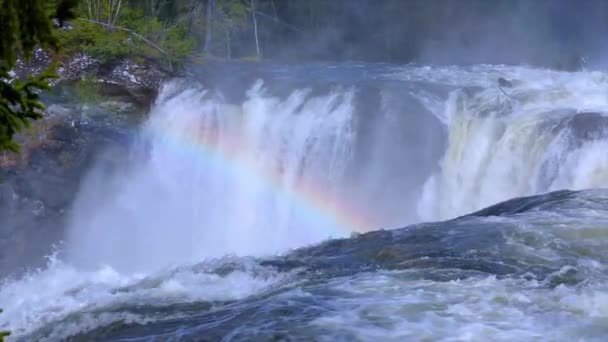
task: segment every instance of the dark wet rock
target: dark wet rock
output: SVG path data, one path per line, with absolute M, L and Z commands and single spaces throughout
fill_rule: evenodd
M 82 122 L 78 108 L 64 106 L 56 104 L 49 106 L 44 118 L 34 123 L 32 129 L 18 136 L 22 148 L 19 154 L 5 154 L 0 160 L 0 176 L 3 180 L 0 184 L 0 276 L 27 267 L 41 266 L 45 257 L 52 252 L 52 245 L 59 243 L 63 236 L 70 207 L 78 191 L 81 180 L 94 163 L 100 162 L 100 158 L 106 158 L 105 164 L 120 163 L 128 156 L 129 133 L 129 123 L 117 121 L 114 115 L 105 115 L 113 118 L 110 126 L 104 118 Z
M 546 119 L 539 128 L 543 133 L 548 132 L 554 139 L 552 143 L 560 146 L 559 150 L 566 152 L 574 151 L 582 147 L 586 144 L 604 139 L 608 136 L 608 114 L 600 112 L 579 112 L 573 108 L 563 108 L 558 110 L 554 110 L 543 114 Z M 539 185 L 539 192 L 548 191 L 551 185 L 558 175 L 560 170 L 560 167 L 566 160 L 568 153 L 554 153 L 546 156 L 546 159 L 542 161 L 537 182 Z
M 603 139 L 608 132 L 608 116 L 601 114 L 603 113 L 589 112 L 584 112 L 582 113 L 578 113 L 564 123 L 570 131 L 575 142 L 579 144 L 585 141 Z
M 406 283 L 413 280 L 426 280 L 436 282 L 452 282 L 468 278 L 479 279 L 495 278 L 525 283 L 529 290 L 553 289 L 562 286 L 580 286 L 591 279 L 580 262 L 580 255 L 569 254 L 579 241 L 572 241 L 572 246 L 559 247 L 559 257 L 542 258 L 542 253 L 518 234 L 536 233 L 546 243 L 551 241 L 548 228 L 537 227 L 532 232 L 525 228 L 531 222 L 520 216 L 536 217 L 536 210 L 550 211 L 575 204 L 579 210 L 592 202 L 581 206 L 580 200 L 604 201 L 603 210 L 608 210 L 608 193 L 594 190 L 582 192 L 562 191 L 508 201 L 471 215 L 448 221 L 415 225 L 391 231 L 384 230 L 326 242 L 316 246 L 299 249 L 284 256 L 261 260 L 262 268 L 290 273 L 289 280 L 248 297 L 237 300 L 173 304 L 164 306 L 129 304 L 100 309 L 99 313 L 116 312 L 145 315 L 150 322 L 143 324 L 124 319 L 72 336 L 71 341 L 107 340 L 111 341 L 134 340 L 183 341 L 220 340 L 228 336 L 236 340 L 250 340 L 252 330 L 260 340 L 289 340 L 294 334 L 294 327 L 300 327 L 294 340 L 314 340 L 314 336 L 307 336 L 309 324 L 320 316 L 331 315 L 337 311 L 332 302 L 334 298 L 347 299 L 354 297 L 349 283 L 358 277 L 369 278 L 375 271 Z M 78 320 L 79 316 L 96 315 L 93 311 L 87 310 L 53 323 L 36 332 L 31 336 L 47 336 L 56 325 Z M 212 273 L 224 276 L 243 268 L 236 263 L 228 263 L 216 269 Z M 157 287 L 160 278 L 151 280 L 148 286 Z M 369 286 L 366 293 L 374 297 L 373 288 Z M 588 269 L 598 269 L 592 264 Z M 504 220 L 496 220 L 495 214 Z M 32 340 L 29 336 L 21 340 Z M 335 284 L 345 284 L 344 288 Z
M 580 256 L 568 255 L 570 248 L 564 247 L 560 258 L 543 259 L 532 244 L 517 248 L 521 244 L 522 222 L 513 215 L 535 215 L 534 210 L 551 210 L 576 203 L 587 194 L 595 201 L 608 198 L 606 192 L 595 195 L 588 192 L 560 191 L 544 195 L 521 198 L 499 204 L 474 214 L 449 221 L 416 225 L 391 231 L 377 231 L 338 240 L 329 241 L 313 247 L 299 249 L 285 256 L 262 260 L 259 264 L 284 272 L 290 272 L 297 281 L 284 284 L 241 300 L 224 302 L 214 302 L 211 310 L 202 303 L 199 309 L 189 303 L 175 305 L 170 309 L 185 314 L 181 317 L 163 319 L 147 324 L 140 324 L 123 321 L 76 335 L 73 340 L 84 341 L 93 339 L 114 340 L 161 340 L 200 341 L 200 335 L 213 341 L 229 335 L 238 340 L 251 337 L 242 331 L 254 331 L 261 334 L 260 325 L 268 332 L 262 340 L 276 338 L 282 341 L 293 335 L 294 322 L 301 326 L 323 315 L 331 315 L 336 309 L 329 304 L 332 298 L 344 298 L 354 294 L 326 284 L 346 283 L 363 273 L 363 277 L 378 271 L 406 271 L 398 273 L 390 272 L 391 276 L 399 275 L 404 282 L 421 279 L 439 282 L 457 281 L 470 277 L 480 279 L 495 277 L 500 279 L 513 278 L 529 282 L 529 286 L 537 291 L 541 287 L 552 289 L 561 286 L 577 286 L 590 279 L 580 265 Z M 534 230 L 547 242 L 546 230 Z M 506 220 L 497 220 L 487 215 L 498 215 Z M 148 311 L 150 315 L 159 311 L 155 308 Z M 306 336 L 306 331 L 300 331 L 298 337 Z M 604 210 L 608 210 L 608 203 L 604 203 Z M 129 312 L 135 311 L 131 306 Z
M 537 210 L 543 210 L 549 208 L 565 201 L 573 199 L 578 192 L 566 190 L 562 190 L 542 195 L 531 196 L 511 199 L 486 208 L 468 215 L 466 216 L 477 216 L 481 217 L 494 216 L 501 216 L 512 215 Z
M 550 130 L 556 136 L 562 133 L 566 133 L 572 148 L 577 148 L 586 142 L 605 138 L 608 133 L 608 114 L 599 112 L 579 112 L 575 109 L 571 108 L 564 108 L 560 110 L 555 110 L 545 114 L 548 119 L 545 127 Z
M 456 219 L 442 222 L 420 224 L 400 229 L 375 231 L 355 236 L 349 239 L 332 240 L 313 247 L 299 249 L 284 257 L 262 261 L 262 265 L 275 267 L 282 271 L 303 270 L 310 279 L 344 276 L 381 269 L 388 270 L 420 269 L 431 270 L 459 270 L 453 273 L 457 279 L 481 273 L 498 276 L 521 276 L 525 274 L 533 274 L 536 280 L 548 279 L 548 285 L 559 283 L 571 283 L 582 280 L 574 270 L 557 277 L 552 274 L 569 265 L 570 259 L 565 258 L 558 263 L 540 260 L 535 257 L 527 258 L 513 243 L 513 239 L 518 240 L 521 244 L 533 246 L 536 235 L 529 236 L 522 232 L 516 221 L 508 220 L 488 220 L 492 216 L 510 218 L 520 214 L 532 215 L 540 211 L 550 211 L 573 208 L 604 206 L 604 210 L 608 204 L 596 201 L 584 202 L 579 191 L 557 191 L 547 194 L 513 199 Z M 442 277 L 443 272 L 429 275 Z
M 99 84 L 99 95 L 108 98 L 116 99 L 116 101 L 133 104 L 138 110 L 148 111 L 157 95 L 158 88 L 154 88 L 127 86 L 117 83 L 110 83 L 104 82 Z
M 507 88 L 511 88 L 513 87 L 513 83 L 511 81 L 504 79 L 506 78 L 501 77 L 499 78 L 498 79 L 498 84 L 500 87 Z
M 381 269 L 395 270 L 420 268 L 439 269 L 456 269 L 502 275 L 512 274 L 523 271 L 525 266 L 517 261 L 505 262 L 504 252 L 505 240 L 505 232 L 513 228 L 507 225 L 491 229 L 471 221 L 466 223 L 453 221 L 449 223 L 423 224 L 396 230 L 371 232 L 348 239 L 330 241 L 314 247 L 301 249 L 283 258 L 264 261 L 262 264 L 276 267 L 281 270 L 300 268 L 306 269 L 310 273 L 309 277 L 348 276 L 356 273 Z

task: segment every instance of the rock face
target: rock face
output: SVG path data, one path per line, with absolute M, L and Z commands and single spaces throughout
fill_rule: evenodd
M 170 76 L 162 67 L 149 61 L 142 63 L 126 60 L 103 63 L 84 54 L 78 54 L 63 63 L 58 72 L 60 78 L 50 99 L 44 99 L 47 109 L 43 119 L 36 121 L 28 131 L 15 137 L 22 147 L 19 155 L 0 151 L 0 277 L 32 267 L 42 266 L 45 261 L 44 257 L 52 253 L 52 243 L 59 244 L 63 237 L 71 205 L 79 189 L 80 182 L 94 163 L 102 163 L 110 169 L 118 163 L 124 162 L 134 127 L 141 122 L 153 101 L 162 82 Z M 37 49 L 28 63 L 19 60 L 12 73 L 13 77 L 22 78 L 39 73 L 48 67 L 53 60 L 44 50 Z M 66 98 L 70 101 L 78 101 L 75 89 L 81 85 L 75 82 L 85 79 L 94 82 L 95 103 L 65 103 Z
M 127 149 L 131 138 L 129 132 L 133 123 L 113 111 L 105 110 L 106 115 L 83 119 L 81 105 L 49 105 L 44 118 L 34 123 L 29 131 L 16 137 L 21 145 L 21 153 L 12 155 L 4 151 L 0 156 L 0 176 L 3 180 L 0 184 L 0 276 L 21 270 L 25 267 L 40 266 L 44 261 L 44 257 L 52 253 L 52 243 L 58 244 L 63 236 L 70 207 L 78 191 L 80 181 L 95 162 L 104 162 L 110 166 L 124 161 L 128 154 Z M 98 111 L 105 111 L 99 106 Z
M 73 82 L 87 78 L 92 79 L 102 85 L 103 94 L 111 96 L 126 95 L 142 106 L 149 106 L 155 97 L 156 93 L 162 82 L 172 75 L 158 64 L 147 60 L 141 63 L 126 59 L 104 63 L 85 54 L 79 53 L 66 60 L 58 70 L 59 82 Z M 24 78 L 31 74 L 38 74 L 50 65 L 52 60 L 48 53 L 41 49 L 36 49 L 30 62 L 19 61 L 13 71 L 17 78 Z

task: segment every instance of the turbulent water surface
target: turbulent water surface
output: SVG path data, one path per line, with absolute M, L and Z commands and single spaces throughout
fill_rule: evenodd
M 291 66 L 231 67 L 203 72 L 165 84 L 145 124 L 136 135 L 129 162 L 118 168 L 99 163 L 82 182 L 63 244 L 45 268 L 18 278 L 5 279 L 0 287 L 1 327 L 11 329 L 16 340 L 136 341 L 263 340 L 606 340 L 608 333 L 608 192 L 599 188 L 608 185 L 608 74 L 597 72 L 569 73 L 505 66 L 431 67 L 351 64 Z M 501 90 L 496 86 L 499 76 L 513 81 L 513 87 Z

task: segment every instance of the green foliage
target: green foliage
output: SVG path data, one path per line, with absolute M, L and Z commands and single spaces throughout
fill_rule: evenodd
M 194 38 L 188 36 L 186 23 L 182 21 L 176 25 L 171 27 L 166 31 L 166 35 L 164 39 L 163 45 L 165 49 L 173 58 L 176 63 L 180 64 L 186 57 L 190 55 L 196 46 L 196 42 Z
M 105 62 L 130 56 L 139 56 L 169 62 L 173 64 L 180 64 L 186 56 L 190 54 L 195 45 L 195 40 L 187 34 L 187 26 L 185 20 L 179 20 L 171 22 L 162 22 L 159 17 L 147 15 L 144 9 L 123 4 L 118 15 L 110 13 L 109 6 L 102 7 L 99 21 L 95 16 L 89 18 L 88 8 L 83 3 L 78 12 L 79 17 L 94 21 L 75 20 L 71 29 L 62 31 L 60 35 L 65 53 L 69 55 L 79 52 L 83 52 L 101 60 Z M 105 24 L 110 21 L 113 24 Z
M 56 78 L 55 71 L 57 66 L 53 65 L 39 75 L 30 75 L 27 80 L 11 80 L 10 70 L 14 67 L 18 58 L 22 56 L 26 59 L 30 59 L 34 49 L 37 45 L 47 48 L 58 50 L 58 39 L 53 28 L 52 18 L 57 18 L 60 22 L 73 16 L 72 10 L 77 0 L 0 0 L 0 150 L 18 151 L 19 146 L 13 139 L 14 135 L 29 126 L 31 120 L 39 119 L 44 108 L 43 104 L 39 100 L 39 91 L 49 89 L 49 79 Z
M 244 3 L 239 0 L 224 0 L 218 2 L 215 9 L 216 11 L 216 15 L 213 21 L 216 30 L 220 31 L 224 31 L 227 36 L 232 34 L 237 30 L 243 29 L 248 23 L 249 15 L 248 8 Z
M 132 43 L 128 32 L 116 30 L 110 31 L 96 24 L 82 21 L 78 21 L 74 22 L 73 29 L 61 31 L 60 35 L 65 54 L 72 55 L 81 52 L 92 56 L 99 59 L 104 63 L 112 59 L 125 57 L 133 53 L 136 45 Z
M 19 151 L 19 146 L 13 139 L 14 134 L 30 126 L 30 120 L 35 120 L 41 118 L 44 106 L 39 100 L 38 94 L 40 90 L 50 90 L 48 80 L 57 77 L 55 74 L 56 65 L 36 76 L 29 76 L 27 81 L 16 80 L 11 84 L 4 81 L 0 81 L 0 150 L 7 150 L 15 152 Z
M 245 3 L 239 0 L 224 0 L 222 1 L 218 1 L 216 5 L 216 9 L 222 18 L 223 21 L 227 21 L 234 25 L 243 25 L 247 21 L 248 17 L 248 11 L 249 9 Z
M 167 52 L 173 64 L 181 64 L 187 56 L 191 54 L 196 44 L 195 38 L 187 34 L 187 23 L 184 19 L 163 23 L 160 18 L 156 17 L 147 16 L 140 10 L 129 9 L 125 12 L 123 17 L 128 19 L 123 25 L 127 28 L 142 35 Z M 163 54 L 149 44 L 135 38 L 131 37 L 131 43 L 135 48 L 132 53 L 138 55 L 160 59 L 167 58 Z
M 53 33 L 53 25 L 50 19 L 49 5 L 43 0 L 26 1 L 10 0 L 2 0 L 0 3 L 0 34 L 0 67 L 3 71 L 7 71 L 14 67 L 16 61 L 20 53 L 28 59 L 37 43 L 47 47 L 57 48 L 57 40 Z
M 11 332 L 9 331 L 0 331 L 0 342 L 4 342 L 5 338 L 11 335 Z M 4 312 L 2 311 L 4 310 L 0 309 L 0 313 Z

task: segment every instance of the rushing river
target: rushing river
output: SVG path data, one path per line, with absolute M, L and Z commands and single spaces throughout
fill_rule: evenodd
M 109 171 L 100 164 L 82 182 L 63 244 L 44 269 L 4 280 L 0 288 L 1 327 L 11 329 L 16 340 L 133 341 L 348 340 L 425 341 L 608 340 L 608 191 L 599 189 L 608 185 L 608 73 L 596 72 L 570 73 L 506 66 L 441 67 L 347 64 L 343 65 L 264 66 L 232 66 L 200 72 L 165 83 L 144 125 L 136 132 L 127 163 Z M 512 81 L 512 87 L 500 89 L 496 83 L 499 76 Z

